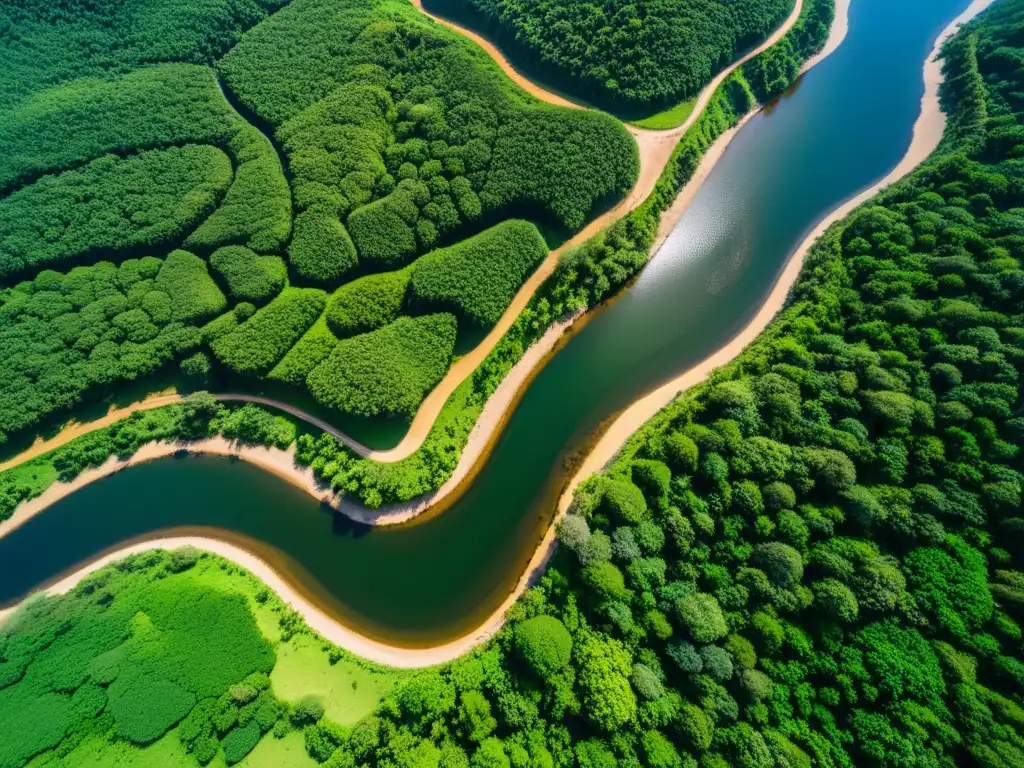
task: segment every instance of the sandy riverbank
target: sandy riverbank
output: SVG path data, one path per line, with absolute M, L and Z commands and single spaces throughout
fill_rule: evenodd
M 49 595 L 65 594 L 90 574 L 116 561 L 131 555 L 157 549 L 173 549 L 189 546 L 220 556 L 247 570 L 273 590 L 288 605 L 299 613 L 311 628 L 331 642 L 355 654 L 380 664 L 401 668 L 415 668 L 431 666 L 458 657 L 492 636 L 493 632 L 485 635 L 483 629 L 445 645 L 426 649 L 409 649 L 393 647 L 362 636 L 334 620 L 295 590 L 282 576 L 260 557 L 234 544 L 203 536 L 174 536 L 135 544 L 101 557 L 41 591 Z M 0 626 L 15 613 L 16 607 L 0 611 Z

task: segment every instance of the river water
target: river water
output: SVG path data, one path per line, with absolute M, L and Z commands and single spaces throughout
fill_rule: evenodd
M 839 50 L 810 72 L 781 100 L 749 122 L 739 133 L 669 238 L 632 287 L 581 329 L 533 381 L 473 485 L 449 510 L 418 523 L 392 529 L 362 529 L 325 509 L 295 487 L 252 466 L 215 457 L 170 458 L 140 466 L 87 486 L 0 540 L 0 603 L 9 602 L 103 551 L 157 532 L 199 532 L 235 539 L 267 559 L 339 620 L 371 637 L 410 646 L 435 644 L 473 628 L 505 598 L 549 523 L 565 473 L 565 457 L 585 446 L 600 424 L 642 394 L 707 356 L 744 326 L 767 295 L 789 255 L 820 218 L 840 202 L 884 176 L 908 148 L 923 91 L 922 66 L 936 36 L 969 2 L 962 0 L 852 0 L 849 35 Z

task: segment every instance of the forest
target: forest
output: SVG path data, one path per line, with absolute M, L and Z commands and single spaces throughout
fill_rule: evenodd
M 740 768 L 1021 766 L 1024 762 L 1024 565 L 1021 561 L 1024 417 L 1020 393 L 1024 345 L 1023 129 L 1024 0 L 1003 0 L 946 45 L 942 99 L 950 119 L 942 146 L 922 167 L 831 228 L 812 250 L 786 310 L 738 360 L 683 396 L 636 434 L 611 469 L 585 482 L 558 528 L 559 548 L 543 579 L 519 600 L 496 638 L 455 662 L 389 682 L 378 706 L 346 719 L 326 699 L 284 695 L 285 644 L 307 637 L 340 670 L 354 661 L 328 647 L 286 609 L 225 563 L 188 549 L 137 556 L 95 573 L 67 596 L 36 600 L 0 633 L 1 766 L 110 764 L 110 748 L 128 756 L 174 750 L 162 765 L 233 764 L 280 742 L 303 745 L 288 764 L 348 768 L 613 768 Z M 195 356 L 203 344 L 242 367 L 263 370 L 275 363 L 250 341 L 256 332 L 274 341 L 272 357 L 301 338 L 312 351 L 362 340 L 403 323 L 428 323 L 445 344 L 463 311 L 486 314 L 489 303 L 432 275 L 429 259 L 352 281 L 345 292 L 300 284 L 276 290 L 284 261 L 231 250 L 209 259 L 180 248 L 168 254 L 41 272 L 0 309 L 28 321 L 39 339 L 81 338 L 128 347 L 140 365 L 152 354 Z M 778 91 L 796 54 L 813 46 L 821 26 L 813 19 L 769 59 L 753 64 L 719 92 L 698 132 L 686 138 L 649 204 L 573 254 L 524 318 L 524 324 L 598 301 L 641 264 L 659 211 L 714 137 L 761 96 Z M 196 438 L 216 434 L 298 449 L 322 476 L 355 477 L 332 438 L 298 435 L 292 423 L 249 405 L 232 409 L 201 395 L 77 440 L 33 465 L 0 474 L 4 508 L 38 492 L 38 487 L 161 437 Z M 401 318 L 398 312 L 412 290 L 448 310 Z M 455 264 L 499 229 L 438 253 Z M 395 358 L 421 335 L 410 331 L 395 338 Z M 229 295 L 250 292 L 228 312 Z M 417 367 L 410 389 L 430 372 Z
M 586 0 L 535 0 L 513 3 L 494 0 L 428 0 L 423 4 L 431 11 L 484 31 L 527 72 L 617 114 L 644 114 L 692 98 L 717 74 L 744 51 L 768 37 L 793 9 L 793 0 L 608 0 L 599 3 Z
M 454 662 L 395 680 L 373 712 L 345 722 L 316 699 L 288 700 L 277 692 L 282 648 L 260 637 L 316 636 L 279 606 L 272 616 L 230 594 L 204 594 L 187 576 L 212 564 L 190 549 L 140 556 L 100 571 L 66 597 L 38 600 L 0 639 L 0 712 L 18 727 L 2 747 L 0 765 L 60 765 L 103 740 L 123 750 L 178 744 L 177 764 L 233 762 L 279 741 L 302 738 L 301 766 L 412 768 L 775 768 L 916 766 L 1010 768 L 1024 764 L 1024 564 L 1021 560 L 1024 415 L 1020 397 L 1024 328 L 1022 185 L 1024 0 L 1005 0 L 946 45 L 942 99 L 951 118 L 941 147 L 923 166 L 834 225 L 813 248 L 786 310 L 739 359 L 681 397 L 633 436 L 613 467 L 585 482 L 558 527 L 559 549 L 542 579 L 514 605 L 497 637 Z M 258 409 L 230 411 L 201 396 L 178 407 L 174 429 L 207 434 L 226 418 L 256 441 L 296 439 Z M 202 620 L 212 665 L 192 661 L 201 674 L 162 663 L 167 657 L 188 662 L 196 646 L 181 631 Z M 125 682 L 142 671 L 154 680 L 129 705 Z M 177 595 L 201 605 L 195 612 L 171 610 Z M 334 664 L 350 663 L 337 649 Z
M 493 326 L 550 246 L 567 237 L 630 190 L 638 171 L 637 146 L 619 123 L 606 115 L 543 106 L 511 84 L 484 53 L 399 0 L 367 0 L 341 5 L 323 0 L 214 2 L 181 17 L 178 0 L 152 0 L 128 5 L 97 0 L 78 0 L 55 7 L 37 1 L 0 9 L 0 52 L 11 65 L 0 103 L 0 442 L 136 382 L 186 380 L 200 387 L 218 380 L 243 389 L 277 381 L 342 413 L 408 417 L 451 365 L 456 334 Z M 308 380 L 343 342 L 409 385 L 397 400 L 375 372 L 347 378 L 343 395 Z M 345 325 L 338 307 L 365 304 L 364 288 L 410 280 L 409 289 L 387 306 L 386 321 Z M 393 340 L 407 327 L 428 328 L 438 311 L 454 320 L 435 343 L 409 344 L 377 361 L 373 331 Z M 439 272 L 451 268 L 463 275 L 490 275 L 465 295 Z M 339 55 L 336 39 L 353 40 Z

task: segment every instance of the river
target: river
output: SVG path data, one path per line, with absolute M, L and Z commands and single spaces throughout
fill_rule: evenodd
M 630 289 L 586 323 L 533 381 L 472 487 L 447 511 L 410 525 L 381 529 L 356 527 L 282 480 L 249 465 L 214 457 L 183 457 L 155 461 L 89 485 L 0 539 L 0 604 L 10 602 L 99 553 L 158 532 L 197 532 L 237 541 L 271 562 L 338 620 L 370 637 L 409 647 L 433 645 L 476 627 L 507 595 L 549 523 L 566 474 L 567 457 L 584 449 L 600 425 L 643 393 L 707 356 L 744 326 L 771 289 L 788 256 L 826 212 L 886 174 L 907 150 L 923 90 L 922 64 L 940 30 L 969 4 L 964 0 L 852 0 L 849 35 L 838 51 L 804 76 L 792 90 L 740 131 L 667 241 Z

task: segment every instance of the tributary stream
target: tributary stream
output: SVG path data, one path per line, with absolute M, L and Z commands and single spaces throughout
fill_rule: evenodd
M 849 34 L 840 49 L 804 76 L 791 92 L 753 119 L 739 132 L 664 245 L 629 290 L 585 324 L 532 382 L 473 484 L 453 506 L 416 524 L 387 529 L 355 528 L 285 481 L 245 463 L 210 457 L 167 458 L 134 468 L 92 484 L 62 500 L 0 541 L 0 604 L 11 601 L 102 552 L 171 529 L 239 540 L 281 571 L 343 623 L 371 637 L 399 645 L 425 646 L 451 639 L 478 625 L 508 594 L 550 522 L 566 471 L 566 457 L 586 446 L 602 422 L 657 385 L 708 356 L 741 329 L 765 299 L 789 255 L 826 212 L 889 172 L 908 148 L 923 90 L 922 65 L 938 33 L 968 4 L 967 0 L 852 0 Z

